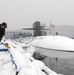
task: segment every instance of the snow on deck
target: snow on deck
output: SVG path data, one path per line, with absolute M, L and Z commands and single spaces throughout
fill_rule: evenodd
M 74 39 L 69 38 L 64 36 L 58 36 L 60 35 L 56 36 L 57 35 L 53 36 L 43 36 L 37 37 L 32 41 L 29 43 L 31 45 L 44 48 L 53 49 L 61 50 L 66 51 L 74 51 Z
M 15 75 L 16 71 L 15 73 L 15 69 L 11 59 L 10 54 L 9 52 L 0 52 L 0 75 Z
M 29 46 L 25 44 L 21 44 L 21 43 L 10 40 L 8 40 L 5 42 L 1 41 L 4 43 L 8 43 L 10 47 L 8 52 L 0 52 L 0 75 L 16 75 L 16 71 L 18 71 L 18 75 L 58 75 L 58 74 L 47 67 L 46 67 L 44 63 L 38 60 L 35 60 L 32 56 L 33 52 L 34 54 L 33 47 Z M 43 70 L 46 72 L 41 71 Z M 25 47 L 24 49 L 22 48 Z

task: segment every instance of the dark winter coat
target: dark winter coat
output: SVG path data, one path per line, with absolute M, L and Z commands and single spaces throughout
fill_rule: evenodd
M 2 28 L 0 23 L 0 36 L 4 35 L 5 33 L 5 28 Z

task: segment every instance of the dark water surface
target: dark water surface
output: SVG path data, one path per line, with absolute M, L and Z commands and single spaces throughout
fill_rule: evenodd
M 66 59 L 58 58 L 57 62 L 56 59 L 57 58 L 45 58 L 44 62 L 46 66 L 50 68 L 54 71 L 61 74 L 68 75 L 74 75 L 74 59 Z

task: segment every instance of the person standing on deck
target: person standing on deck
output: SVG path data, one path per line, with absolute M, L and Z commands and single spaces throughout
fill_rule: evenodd
M 0 42 L 5 34 L 5 28 L 7 28 L 7 25 L 4 21 L 1 25 L 0 23 Z

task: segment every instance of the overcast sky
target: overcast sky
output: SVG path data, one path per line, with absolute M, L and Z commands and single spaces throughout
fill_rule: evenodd
M 8 24 L 8 28 L 6 29 L 11 30 L 16 29 L 20 29 L 24 27 L 32 27 L 32 24 L 36 21 L 41 21 L 41 24 L 45 23 L 47 27 L 48 26 L 50 25 L 50 22 L 55 25 L 74 25 L 74 0 L 0 0 L 0 23 L 5 22 Z

